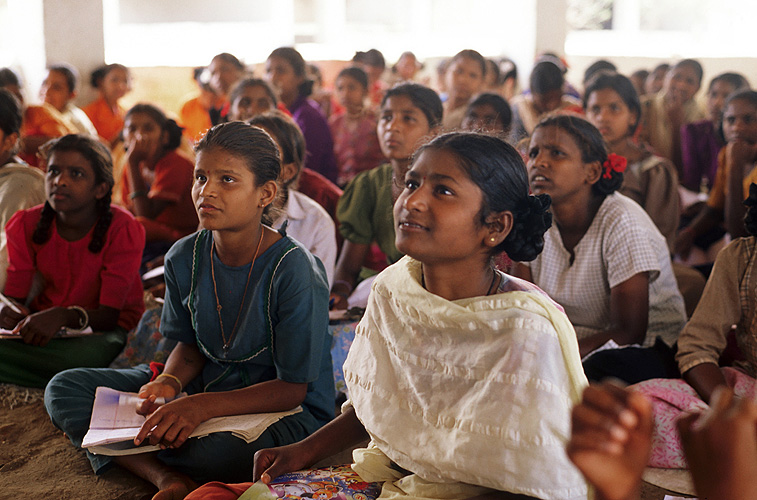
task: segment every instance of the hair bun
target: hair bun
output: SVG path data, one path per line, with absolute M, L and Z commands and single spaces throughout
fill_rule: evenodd
M 517 261 L 530 261 L 535 259 L 542 251 L 544 244 L 544 234 L 552 226 L 552 215 L 549 211 L 551 204 L 551 198 L 546 193 L 537 195 L 529 195 L 521 205 L 519 213 L 515 214 L 515 222 L 511 231 L 504 243 L 504 249 L 511 259 Z

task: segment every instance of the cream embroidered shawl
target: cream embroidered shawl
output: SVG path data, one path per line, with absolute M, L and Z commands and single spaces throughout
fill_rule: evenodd
M 394 462 L 428 481 L 444 483 L 464 482 L 545 499 L 587 499 L 587 485 L 563 451 L 570 432 L 570 412 L 587 383 L 581 367 L 575 334 L 566 316 L 546 298 L 532 292 L 511 292 L 450 302 L 426 291 L 420 284 L 421 263 L 407 257 L 387 269 L 375 280 L 366 313 L 357 328 L 355 339 L 343 368 L 353 406 L 376 446 Z

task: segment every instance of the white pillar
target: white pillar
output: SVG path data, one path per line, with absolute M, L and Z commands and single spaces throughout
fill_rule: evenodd
M 92 100 L 96 94 L 89 84 L 89 76 L 92 70 L 103 64 L 105 60 L 103 17 L 103 0 L 42 0 L 43 6 L 45 64 L 65 62 L 74 66 L 80 71 L 79 95 L 78 104 L 86 103 Z

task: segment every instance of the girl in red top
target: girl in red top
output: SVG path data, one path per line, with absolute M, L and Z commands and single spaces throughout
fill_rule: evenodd
M 74 367 L 106 367 L 124 346 L 127 330 L 135 327 L 144 310 L 141 282 L 138 270 L 144 243 L 144 230 L 128 212 L 110 204 L 113 182 L 111 157 L 106 148 L 93 137 L 79 135 L 68 135 L 48 143 L 44 152 L 47 170 L 45 187 L 47 200 L 45 204 L 16 213 L 7 224 L 9 267 L 4 293 L 13 303 L 0 305 L 0 327 L 14 331 L 21 339 L 0 341 L 0 382 L 41 387 L 57 372 Z M 64 327 L 78 331 L 90 326 L 97 334 L 77 338 L 55 339 L 56 334 Z M 36 274 L 41 275 L 44 285 L 35 297 L 31 293 Z
M 198 220 L 191 197 L 194 167 L 191 161 L 176 151 L 181 144 L 182 130 L 173 119 L 168 119 L 160 109 L 150 104 L 136 104 L 126 115 L 124 131 L 125 161 L 121 175 L 121 201 L 137 218 L 145 228 L 147 245 L 144 258 L 149 259 L 165 253 L 176 240 L 197 230 Z

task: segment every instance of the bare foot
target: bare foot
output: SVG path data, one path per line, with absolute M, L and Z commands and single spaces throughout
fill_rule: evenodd
M 188 477 L 180 474 L 176 474 L 166 479 L 165 483 L 160 485 L 160 490 L 152 498 L 152 500 L 183 500 L 187 495 L 198 487 L 198 485 Z

